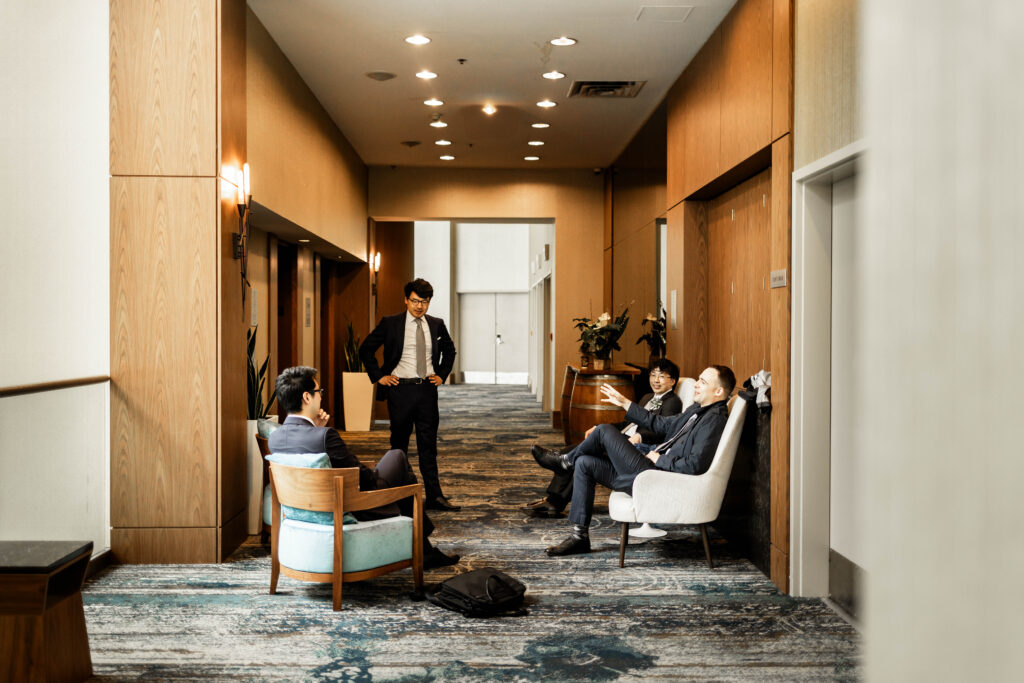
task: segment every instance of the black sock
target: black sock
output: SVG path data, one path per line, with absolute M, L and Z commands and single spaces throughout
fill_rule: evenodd
M 578 538 L 584 539 L 585 538 L 589 538 L 589 527 L 587 526 L 575 524 L 573 527 L 572 535 Z

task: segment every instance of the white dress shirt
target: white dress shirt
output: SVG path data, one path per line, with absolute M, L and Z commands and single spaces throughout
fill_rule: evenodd
M 392 373 L 399 378 L 417 378 L 416 347 L 416 338 L 418 330 L 417 318 L 407 312 L 403 348 L 400 361 Z M 435 375 L 432 363 L 432 342 L 430 329 L 425 317 L 418 320 L 422 320 L 425 340 L 426 368 L 426 376 Z

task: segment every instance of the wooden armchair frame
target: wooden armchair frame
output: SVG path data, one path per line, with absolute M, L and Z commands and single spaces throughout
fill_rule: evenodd
M 364 580 L 412 566 L 415 590 L 421 592 L 423 584 L 423 543 L 422 532 L 423 500 L 422 485 L 415 484 L 373 491 L 359 491 L 359 468 L 318 469 L 294 467 L 271 463 L 269 475 L 272 495 L 271 555 L 272 559 L 270 594 L 275 594 L 280 573 L 299 580 L 332 584 L 333 610 L 341 610 L 342 583 Z M 381 507 L 409 497 L 413 497 L 413 534 L 411 559 L 357 572 L 343 572 L 343 513 Z M 282 505 L 306 510 L 334 512 L 334 552 L 332 573 L 316 573 L 300 571 L 281 565 L 278 558 L 278 550 Z

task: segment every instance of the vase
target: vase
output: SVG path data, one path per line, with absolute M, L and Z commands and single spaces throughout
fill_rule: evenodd
M 343 409 L 346 432 L 366 432 L 371 430 L 372 424 L 372 415 L 375 396 L 376 386 L 369 378 L 368 373 L 357 373 L 343 372 L 342 377 Z
M 596 370 L 604 370 L 610 365 L 610 360 L 605 358 L 594 358 L 592 362 L 592 368 Z
M 585 368 L 589 367 L 591 360 L 590 356 L 586 354 L 581 354 L 580 361 L 580 367 Z

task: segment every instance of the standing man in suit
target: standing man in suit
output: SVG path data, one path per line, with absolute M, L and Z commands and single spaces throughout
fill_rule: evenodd
M 439 480 L 436 443 L 439 420 L 437 387 L 444 383 L 452 369 L 456 352 L 454 344 L 442 319 L 426 315 L 433 293 L 430 283 L 420 278 L 406 284 L 404 289 L 406 312 L 384 317 L 360 346 L 359 354 L 372 382 L 380 384 L 379 391 L 386 392 L 391 429 L 391 447 L 407 452 L 411 431 L 415 425 L 418 459 L 425 489 L 425 508 L 436 510 L 459 510 L 444 496 Z M 383 344 L 383 364 L 378 364 L 375 353 Z
M 323 386 L 319 383 L 317 369 L 310 367 L 298 366 L 285 369 L 276 380 L 276 391 L 280 406 L 289 413 L 283 424 L 268 437 L 271 453 L 326 453 L 333 468 L 359 468 L 359 490 L 366 491 L 378 490 L 417 483 L 404 451 L 388 450 L 372 470 L 351 453 L 337 431 L 325 426 L 331 417 L 322 409 Z M 425 513 L 422 518 L 424 557 L 424 569 L 430 569 L 456 564 L 460 558 L 457 554 L 447 554 L 431 544 L 428 538 L 435 527 Z M 413 517 L 413 501 L 406 497 L 394 504 L 354 513 L 358 519 L 376 519 L 400 515 Z
M 649 369 L 649 381 L 652 392 L 643 396 L 637 404 L 648 411 L 666 417 L 679 414 L 682 410 L 682 401 L 673 391 L 679 376 L 679 367 L 673 362 L 665 358 L 654 360 Z M 573 484 L 573 473 L 569 471 L 554 472 L 545 497 L 524 506 L 531 516 L 543 518 L 559 516 L 572 498 Z M 627 420 L 614 424 L 637 448 L 643 451 L 652 447 L 661 441 L 660 435 Z M 534 446 L 532 452 L 536 459 L 545 451 L 538 446 Z M 584 436 L 589 437 L 596 427 L 590 427 Z

